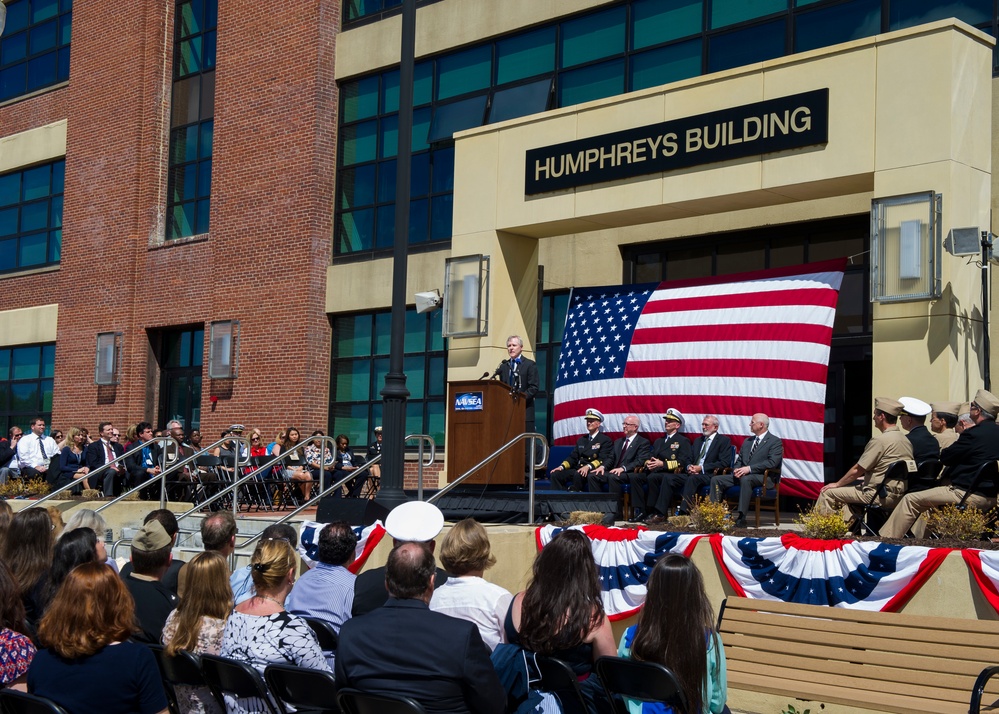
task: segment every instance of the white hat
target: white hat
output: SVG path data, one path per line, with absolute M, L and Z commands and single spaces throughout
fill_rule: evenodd
M 440 509 L 433 504 L 421 501 L 411 501 L 393 508 L 386 518 L 385 523 L 385 529 L 390 536 L 398 541 L 419 542 L 428 542 L 434 539 L 442 530 L 444 523 L 444 516 Z
M 673 408 L 669 408 L 663 416 L 664 421 L 674 421 L 679 422 L 682 426 L 684 422 L 684 416 L 680 411 Z
M 909 397 L 902 397 L 898 400 L 902 403 L 902 409 L 903 413 L 916 417 L 924 417 L 932 411 L 931 405 L 917 398 Z
M 602 423 L 604 420 L 604 416 L 598 409 L 590 408 L 586 410 L 584 417 L 586 420 L 595 419 Z

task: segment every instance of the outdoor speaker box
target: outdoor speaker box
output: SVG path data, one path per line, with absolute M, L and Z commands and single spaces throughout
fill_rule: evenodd
M 321 499 L 317 509 L 316 522 L 327 523 L 342 520 L 352 526 L 368 526 L 380 519 L 384 522 L 389 510 L 372 500 L 364 498 L 335 498 L 327 495 Z

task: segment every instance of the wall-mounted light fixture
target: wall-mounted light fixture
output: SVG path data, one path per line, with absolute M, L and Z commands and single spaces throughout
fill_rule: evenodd
M 479 254 L 446 259 L 443 307 L 443 337 L 467 337 L 488 335 L 489 257 Z
M 97 334 L 95 364 L 95 384 L 100 385 L 115 385 L 120 382 L 121 360 L 121 353 L 123 337 L 123 332 L 106 332 Z
M 213 379 L 236 379 L 238 374 L 240 322 L 236 320 L 211 322 L 210 330 L 209 377 Z
M 899 196 L 873 199 L 871 210 L 871 301 L 883 303 L 931 299 L 941 296 L 941 217 L 942 195 L 930 191 Z

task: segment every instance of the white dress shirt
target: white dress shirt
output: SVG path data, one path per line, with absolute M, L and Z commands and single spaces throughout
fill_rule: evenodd
M 498 585 L 489 582 L 478 576 L 451 576 L 444 585 L 434 591 L 430 604 L 430 609 L 443 614 L 472 622 L 477 626 L 483 641 L 493 651 L 503 640 L 504 619 L 513 597 L 510 592 Z
M 19 440 L 17 448 L 17 455 L 21 468 L 30 467 L 36 469 L 41 466 L 47 467 L 51 458 L 58 452 L 57 443 L 50 437 L 40 437 L 33 433 L 27 433 Z

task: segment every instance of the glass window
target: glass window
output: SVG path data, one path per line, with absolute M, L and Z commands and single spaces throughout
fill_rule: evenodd
M 347 123 L 375 116 L 378 112 L 379 76 L 374 76 L 356 81 L 348 82 L 341 85 L 343 113 L 342 121 Z M 395 109 L 398 110 L 398 72 L 395 72 Z
M 209 230 L 213 144 L 213 124 L 215 96 L 215 60 L 217 9 L 218 0 L 178 0 L 176 10 L 171 125 L 170 168 L 168 172 L 166 240 L 205 233 Z
M 795 21 L 795 52 L 801 52 L 874 35 L 880 31 L 881 23 L 881 0 L 854 0 L 843 4 L 815 10 L 811 12 L 798 14 Z
M 69 46 L 71 34 L 72 13 L 69 4 L 60 9 L 58 0 L 14 0 L 6 4 L 7 16 L 3 39 L 0 43 L 0 102 L 67 80 L 69 69 Z
M 556 27 L 550 27 L 504 39 L 497 42 L 497 84 L 504 84 L 551 72 L 555 69 L 555 43 Z
M 667 256 L 666 272 L 665 279 L 670 280 L 680 280 L 690 278 L 708 277 L 712 275 L 712 261 L 711 247 L 705 249 L 677 249 L 668 251 Z
M 973 25 L 992 22 L 993 4 L 991 0 L 955 0 L 945 3 L 938 0 L 891 0 L 889 15 L 889 30 L 896 30 L 950 17 L 955 17 Z
M 563 107 L 616 95 L 624 92 L 624 69 L 625 63 L 623 59 L 590 66 L 569 72 L 562 73 L 559 78 L 559 106 Z
M 548 107 L 552 84 L 552 79 L 548 78 L 540 81 L 496 91 L 493 96 L 488 123 L 495 123 L 515 118 L 545 111 Z
M 766 266 L 766 243 L 762 240 L 755 241 L 744 241 L 719 245 L 717 251 L 717 261 L 715 271 L 715 275 L 722 275 L 739 273 L 758 270 L 763 270 Z
M 5 435 L 10 426 L 18 425 L 27 433 L 29 420 L 39 416 L 50 423 L 53 388 L 52 376 L 54 369 L 55 347 L 53 343 L 29 345 L 0 349 L 0 429 Z
M 632 25 L 631 49 L 640 49 L 702 32 L 703 19 L 703 0 L 636 0 L 632 5 L 631 21 Z
M 708 67 L 710 72 L 724 70 L 774 58 L 784 54 L 786 21 L 782 20 L 755 26 L 713 37 L 709 41 Z
M 437 61 L 438 73 L 437 99 L 442 100 L 488 88 L 492 77 L 492 46 L 484 45 L 479 47 L 443 57 Z
M 466 129 L 479 126 L 483 123 L 487 100 L 487 95 L 483 95 L 438 106 L 434 111 L 428 137 L 430 143 L 451 139 L 452 135 L 456 132 Z
M 634 283 L 642 283 L 661 282 L 662 278 L 662 258 L 659 252 L 636 255 L 633 261 Z
M 754 0 L 750 2 L 743 0 L 711 0 L 711 28 L 724 27 L 733 24 L 766 16 L 787 9 L 787 0 Z
M 371 161 L 376 158 L 377 138 L 377 122 L 371 121 L 342 128 L 341 133 L 342 137 L 341 160 L 344 165 Z
M 356 443 L 366 443 L 372 438 L 368 430 L 382 421 L 382 399 L 380 395 L 388 369 L 391 328 L 391 313 L 386 310 L 367 314 L 335 317 L 333 323 L 333 356 L 331 367 L 330 433 L 345 433 Z M 407 405 L 407 433 L 439 433 L 438 448 L 443 447 L 443 427 L 447 358 L 440 335 L 440 311 L 418 315 L 414 308 L 408 308 L 405 315 L 404 366 L 411 398 Z
M 626 7 L 620 6 L 609 10 L 562 23 L 560 48 L 561 52 L 561 67 L 569 67 L 618 54 L 623 53 L 625 49 L 625 27 Z
M 64 159 L 58 161 L 0 175 L 0 206 L 7 206 L 0 209 L 0 237 L 4 238 L 0 245 L 3 256 L 0 262 L 0 271 L 10 271 L 58 263 L 61 253 L 61 231 L 57 230 L 62 224 Z
M 640 53 L 632 56 L 630 63 L 630 89 L 634 91 L 685 79 L 699 75 L 701 70 L 702 40 L 696 39 Z

